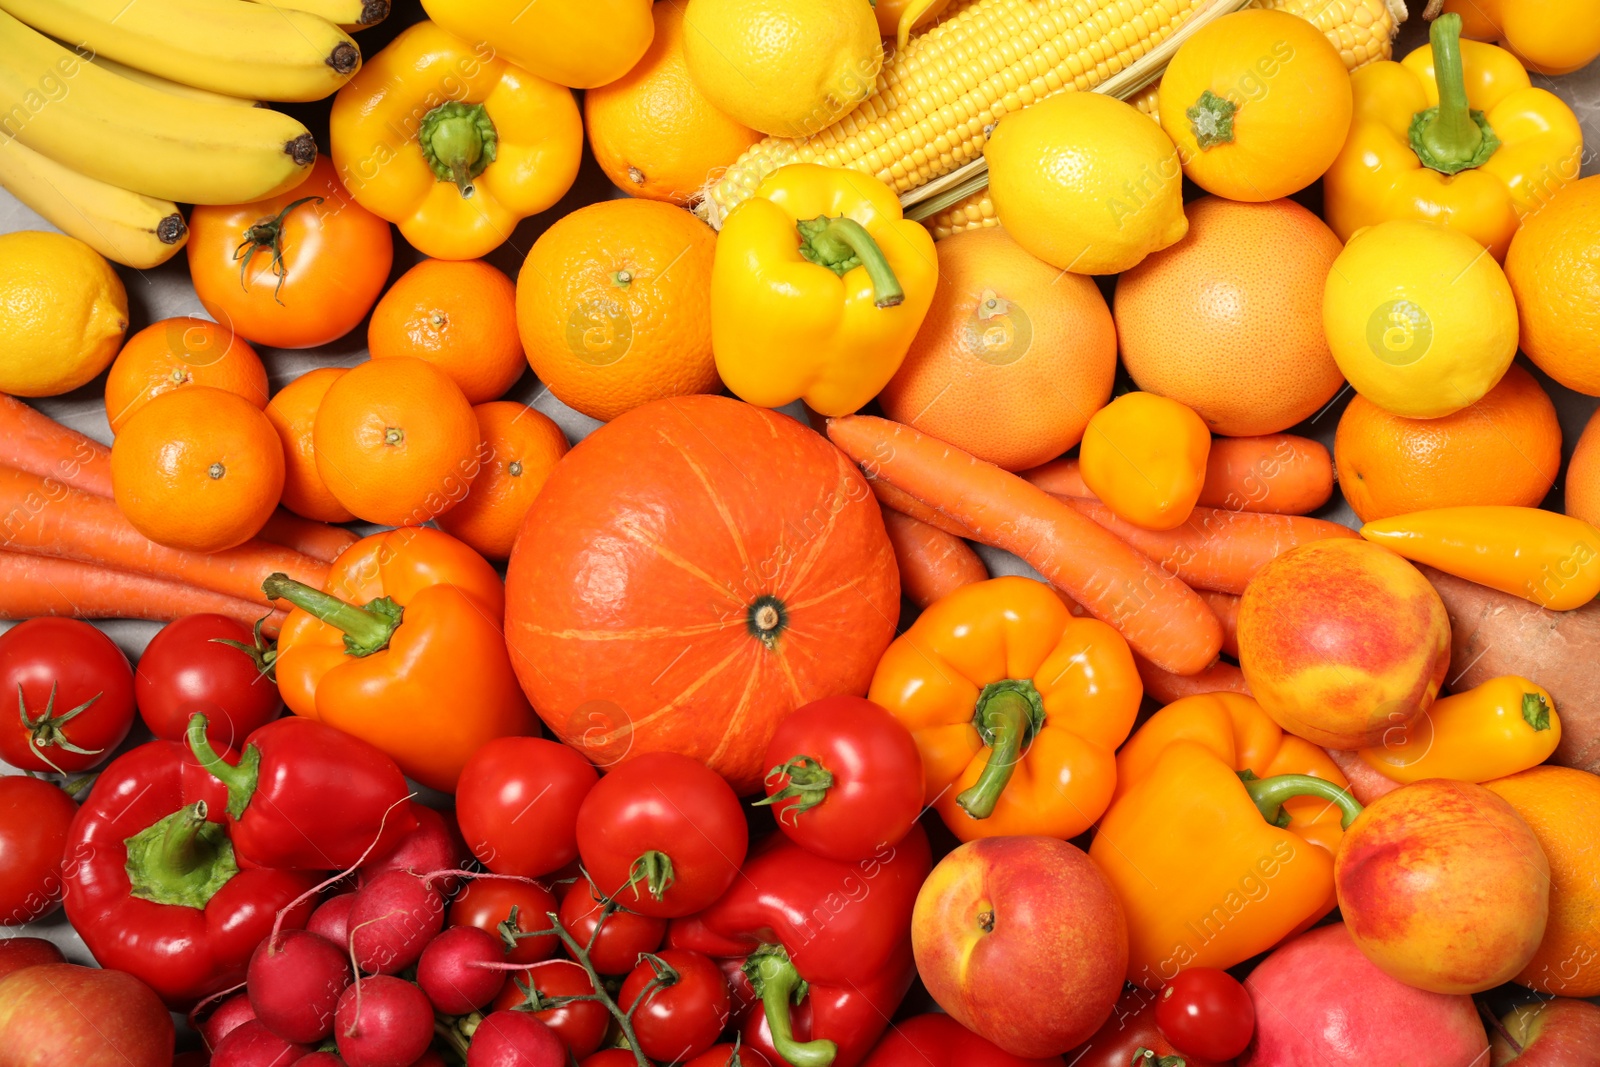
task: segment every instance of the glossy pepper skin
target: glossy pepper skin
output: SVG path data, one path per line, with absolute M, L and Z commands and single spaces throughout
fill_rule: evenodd
M 718 902 L 698 914 L 673 921 L 666 936 L 669 947 L 691 949 L 722 960 L 735 989 L 735 1018 L 744 1044 L 765 1055 L 775 1067 L 855 1067 L 863 1061 L 887 1025 L 916 974 L 908 933 L 916 894 L 931 867 L 930 843 L 919 825 L 900 842 L 859 863 L 845 863 L 813 855 L 778 833 L 769 837 L 747 859 L 741 876 Z
M 336 95 L 330 121 L 332 157 L 346 188 L 363 207 L 398 226 L 408 241 L 428 257 L 455 260 L 479 258 L 504 242 L 521 219 L 549 208 L 567 192 L 576 176 L 582 149 L 582 121 L 571 91 L 513 66 L 485 43 L 470 43 L 426 20 L 412 25 L 369 61 Z
M 1510 675 L 1487 680 L 1469 690 L 1436 700 L 1415 721 L 1387 732 L 1381 744 L 1359 751 L 1363 760 L 1386 778 L 1405 784 L 1429 778 L 1443 778 L 1480 784 L 1534 767 L 1551 756 L 1561 741 L 1561 722 L 1549 692 L 1526 679 Z
M 919 223 L 903 220 L 898 198 L 880 180 L 854 171 L 811 164 L 794 164 L 775 171 L 752 196 L 730 212 L 719 234 L 712 274 L 711 310 L 713 351 L 719 375 L 736 397 L 772 409 L 803 398 L 814 411 L 829 417 L 851 414 L 878 394 L 897 371 L 929 308 L 937 280 L 937 261 L 931 236 Z
M 1443 11 L 1459 13 L 1463 20 L 1463 35 L 1483 41 L 1504 41 L 1508 49 L 1529 68 L 1543 74 L 1558 75 L 1578 70 L 1600 56 L 1600 3 L 1595 0 L 1445 0 Z
M 871 684 L 868 698 L 889 710 L 911 730 L 923 757 L 926 803 L 935 806 L 948 827 L 963 841 L 992 836 L 1037 835 L 1067 839 L 1085 831 L 1106 810 L 1117 781 L 1115 750 L 1133 728 L 1143 687 L 1126 641 L 1111 627 L 1094 619 L 1074 617 L 1048 585 L 1016 575 L 966 585 L 933 604 L 885 651 Z
M 944 1014 L 933 1013 L 917 1016 L 899 1023 L 880 1041 L 862 1067 L 1061 1067 L 1063 1060 L 1060 1056 L 1037 1059 L 1016 1056 L 1001 1049 Z
M 1431 45 L 1414 50 L 1401 62 L 1386 61 L 1369 64 L 1351 74 L 1356 113 L 1344 147 L 1324 176 L 1325 219 L 1342 240 L 1347 242 L 1357 229 L 1394 218 L 1440 221 L 1467 234 L 1502 261 L 1522 216 L 1543 204 L 1562 186 L 1578 178 L 1582 153 L 1582 133 L 1573 111 L 1554 94 L 1532 86 L 1524 68 L 1510 52 L 1482 42 L 1458 40 L 1459 16 L 1446 15 L 1433 22 Z
M 156 740 L 127 752 L 102 771 L 72 824 L 64 866 L 66 915 L 100 965 L 131 973 L 155 990 L 171 1010 L 185 1011 L 202 998 L 243 982 L 250 955 L 269 932 L 277 913 L 320 880 L 310 872 L 239 868 L 225 825 L 207 820 L 210 809 L 226 804 L 226 792 L 194 769 L 182 744 Z M 308 900 L 285 914 L 284 929 L 303 928 L 316 900 Z M 205 797 L 185 805 L 185 787 Z
M 536 734 L 536 721 L 513 672 L 503 635 L 504 585 L 490 564 L 462 542 L 432 528 L 412 527 L 375 534 L 352 545 L 332 565 L 322 594 L 286 580 L 274 584 L 268 595 L 285 597 L 296 605 L 280 633 L 275 669 L 286 705 L 298 715 L 318 720 L 370 743 L 394 759 L 406 775 L 434 789 L 453 793 L 463 765 L 483 744 L 501 736 Z
M 1187 697 L 1157 711 L 1118 754 L 1118 795 L 1104 815 L 1089 853 L 1116 889 L 1127 913 L 1129 933 L 1129 981 L 1154 989 L 1185 967 L 1228 968 L 1311 926 L 1335 906 L 1333 863 L 1344 827 L 1361 809 L 1345 790 L 1346 780 L 1322 749 L 1280 730 L 1253 699 L 1228 692 Z

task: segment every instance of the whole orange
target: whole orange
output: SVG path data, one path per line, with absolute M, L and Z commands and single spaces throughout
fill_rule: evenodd
M 1600 523 L 1600 410 L 1589 420 L 1580 436 L 1568 466 L 1564 489 L 1566 514 L 1580 518 L 1591 523 Z
M 492 559 L 508 559 L 523 518 L 557 462 L 570 448 L 559 426 L 545 414 L 515 401 L 498 401 L 473 407 L 480 434 L 480 468 L 465 499 L 437 519 L 439 527 Z
M 1521 349 L 1544 371 L 1564 386 L 1589 395 L 1600 395 L 1600 239 L 1600 178 L 1597 174 L 1561 188 L 1541 209 L 1527 217 L 1513 238 L 1504 265 L 1519 311 Z
M 149 539 L 163 545 L 199 552 L 217 552 L 243 543 L 259 531 L 278 504 L 285 476 L 283 451 L 275 428 L 257 407 L 236 394 L 204 385 L 167 392 L 146 403 L 115 438 L 110 455 L 114 500 L 131 523 Z
M 241 396 L 259 409 L 267 404 L 268 384 L 264 366 L 252 347 L 226 327 L 215 322 L 193 317 L 177 317 L 155 322 L 128 339 L 111 366 L 106 382 L 105 407 L 112 432 L 116 434 L 135 412 L 154 397 L 182 387 L 196 385 L 218 388 Z
M 503 396 L 527 368 L 517 331 L 515 285 L 502 271 L 480 260 L 454 261 L 426 259 L 401 276 L 375 306 L 368 330 L 368 348 L 373 359 L 410 356 L 433 362 L 451 376 L 471 404 L 483 403 Z
M 1515 363 L 1491 391 L 1469 407 L 1439 419 L 1412 419 L 1390 414 L 1360 394 L 1353 396 L 1338 425 L 1334 449 L 1338 480 L 1345 498 L 1363 523 L 1425 509 L 1470 505 L 1537 506 L 1548 493 L 1561 467 L 1561 432 L 1553 402 L 1529 372 Z
M 327 391 L 335 381 L 347 372 L 346 368 L 321 366 L 292 380 L 269 401 L 264 412 L 281 439 L 285 461 L 285 478 L 281 500 L 283 506 L 304 517 L 325 522 L 342 523 L 354 518 L 353 514 L 339 502 L 325 484 L 317 468 L 313 439 L 313 429 L 317 412 Z
M 452 379 L 436 365 L 413 357 L 395 357 L 362 363 L 331 383 L 316 413 L 313 428 L 313 445 L 318 473 L 337 501 L 361 520 L 388 526 L 421 525 L 450 509 L 465 496 L 478 468 L 478 427 L 470 405 Z
M 1190 230 L 1179 243 L 1153 254 L 1119 278 L 1112 306 L 1124 363 L 1139 388 L 1178 400 L 1197 411 L 1216 434 L 1250 436 L 1282 431 L 1312 416 L 1333 398 L 1343 382 L 1322 330 L 1322 302 L 1327 275 L 1342 246 L 1332 230 L 1311 212 L 1289 200 L 1246 204 L 1208 196 L 1185 206 Z
M 879 397 L 887 415 L 1009 470 L 1026 469 L 1056 457 L 1079 442 L 1090 417 L 1107 403 L 1116 369 L 1116 332 L 1109 309 L 1091 278 L 1061 272 L 1032 256 L 1001 228 L 964 231 L 938 243 L 939 282 L 934 301 L 900 369 Z
M 517 317 L 523 345 L 532 369 L 558 399 L 584 414 L 605 421 L 652 400 L 715 391 L 719 383 L 712 354 L 709 309 L 710 274 L 715 245 L 715 232 L 688 212 L 658 201 L 623 199 L 590 204 L 561 218 L 534 243 L 517 280 Z

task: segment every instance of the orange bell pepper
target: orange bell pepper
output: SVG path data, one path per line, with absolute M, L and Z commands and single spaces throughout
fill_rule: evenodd
M 1075 618 L 1048 585 L 1027 578 L 1008 576 L 967 585 L 935 602 L 885 651 L 871 683 L 869 698 L 894 713 L 912 732 L 924 761 L 925 803 L 935 807 L 951 831 L 964 842 L 988 836 L 1033 835 L 1069 838 L 1085 831 L 1104 811 L 1117 782 L 1114 751 L 1134 726 L 1143 688 L 1128 645 L 1113 628 L 1092 618 Z
M 1343 776 L 1322 748 L 1282 731 L 1252 698 L 1230 693 L 1213 693 L 1182 698 L 1154 714 L 1119 753 L 1117 793 L 1102 821 L 1089 853 L 1119 893 L 1128 919 L 1130 948 L 1128 980 L 1155 989 L 1188 966 L 1230 968 L 1310 926 L 1336 906 L 1332 864 L 1345 828 L 1360 812 Z
M 1480 40 L 1501 41 L 1528 68 L 1547 75 L 1559 75 L 1576 71 L 1600 56 L 1600 3 L 1595 0 L 1445 0 L 1442 10 L 1460 14 L 1464 22 L 1463 35 Z
M 537 722 L 513 672 L 503 635 L 504 585 L 490 564 L 465 544 L 439 531 L 426 527 L 387 531 L 359 540 L 333 562 L 322 591 L 276 574 L 262 584 L 269 598 L 286 600 L 294 605 L 280 632 L 275 668 L 283 700 L 294 713 L 324 722 L 371 743 L 392 757 L 408 776 L 432 788 L 453 793 L 464 763 L 481 745 L 501 736 L 535 734 Z

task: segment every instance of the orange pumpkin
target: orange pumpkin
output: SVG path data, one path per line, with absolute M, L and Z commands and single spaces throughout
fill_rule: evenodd
M 759 791 L 767 745 L 777 723 L 798 705 L 828 695 L 866 693 L 875 665 L 895 633 L 900 593 L 896 564 L 873 493 L 854 465 L 824 438 L 785 416 L 723 397 L 689 396 L 653 402 L 625 414 L 584 439 L 555 467 L 519 531 L 508 569 L 506 635 L 521 684 L 541 718 L 561 740 L 582 750 L 603 768 L 644 752 L 669 750 L 705 761 L 743 795 Z

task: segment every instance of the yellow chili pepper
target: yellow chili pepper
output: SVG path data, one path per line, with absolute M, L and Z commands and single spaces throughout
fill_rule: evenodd
M 1429 777 L 1481 783 L 1514 774 L 1540 764 L 1552 754 L 1561 740 L 1561 724 L 1549 692 L 1529 681 L 1512 675 L 1489 680 L 1467 691 L 1439 699 L 1408 725 L 1387 731 L 1381 745 L 1361 750 L 1363 760 L 1390 780 L 1409 784 Z
M 1384 60 L 1351 73 L 1355 115 L 1344 147 L 1324 176 L 1325 218 L 1345 242 L 1360 228 L 1396 218 L 1430 219 L 1461 230 L 1502 260 L 1522 215 L 1544 203 L 1557 189 L 1579 177 L 1583 134 L 1571 109 L 1552 93 L 1531 86 L 1526 70 L 1510 52 L 1482 42 L 1460 40 L 1460 16 L 1442 15 L 1431 27 L 1432 44 L 1413 51 L 1400 63 Z
M 803 397 L 812 409 L 827 417 L 850 414 L 871 400 L 897 371 L 929 307 L 937 281 L 937 260 L 931 236 L 919 223 L 903 220 L 898 199 L 882 181 L 852 170 L 797 163 L 778 170 L 727 216 L 718 239 L 711 283 L 712 344 L 718 373 L 733 393 L 752 404 L 775 408 Z
M 1359 530 L 1363 538 L 1389 548 L 1408 559 L 1482 585 L 1523 597 L 1550 610 L 1572 610 L 1590 602 L 1600 590 L 1600 530 L 1583 520 L 1536 508 L 1497 505 L 1452 507 L 1417 512 L 1368 523 Z
M 1585 66 L 1600 55 L 1600 4 L 1593 0 L 1445 0 L 1444 11 L 1459 13 L 1463 20 L 1463 35 L 1486 41 L 1501 40 L 1528 68 L 1547 75 L 1566 74 Z
M 1203 488 L 1211 445 L 1211 433 L 1199 415 L 1182 403 L 1147 392 L 1130 392 L 1115 399 L 1090 417 L 1080 447 L 1080 469 L 1086 488 L 1106 503 L 1117 516 L 1146 530 L 1171 530 L 1186 523 Z

